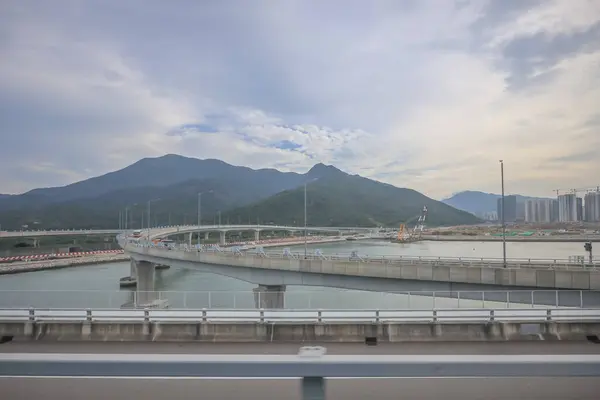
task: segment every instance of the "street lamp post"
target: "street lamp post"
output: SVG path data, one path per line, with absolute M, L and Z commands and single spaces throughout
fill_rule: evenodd
M 157 201 L 161 199 L 152 199 L 147 202 L 147 236 L 148 240 L 150 239 L 151 219 L 151 203 Z
M 305 183 L 304 186 L 304 257 L 306 260 L 307 256 L 307 183 Z
M 507 267 L 506 256 L 506 235 L 505 212 L 505 199 L 504 176 L 504 167 L 503 160 L 500 160 L 501 174 L 501 213 L 502 235 L 503 257 L 503 265 L 505 269 Z

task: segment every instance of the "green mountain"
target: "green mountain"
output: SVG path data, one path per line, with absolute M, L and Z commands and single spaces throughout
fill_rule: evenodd
M 428 208 L 427 225 L 453 225 L 477 223 L 481 221 L 471 214 L 454 208 L 438 201 L 431 199 L 412 189 L 399 188 L 355 175 L 349 175 L 332 167 L 321 166 L 314 167 L 320 171 L 312 174 L 323 176 L 306 185 L 308 226 L 382 226 L 397 227 L 400 223 L 410 224 L 416 222 L 424 206 Z M 304 225 L 304 186 L 279 193 L 265 200 L 229 211 L 223 215 L 231 220 L 260 218 L 261 223 L 300 226 Z
M 147 209 L 149 200 L 151 226 L 197 223 L 198 193 L 202 192 L 202 224 L 217 223 L 220 215 L 222 224 L 274 223 L 278 224 L 303 225 L 304 199 L 304 184 L 307 184 L 309 224 L 329 226 L 396 226 L 400 223 L 411 223 L 417 218 L 424 206 L 429 209 L 428 225 L 450 225 L 476 223 L 480 221 L 472 215 L 431 199 L 411 189 L 403 189 L 343 172 L 332 166 L 318 164 L 305 174 L 285 173 L 271 169 L 254 170 L 230 165 L 218 160 L 198 160 L 173 155 L 143 160 L 125 169 L 60 188 L 39 189 L 23 194 L 0 199 L 0 225 L 2 229 L 17 230 L 25 226 L 31 229 L 104 229 L 124 226 L 126 207 L 128 228 L 147 227 L 148 219 Z M 158 177 L 155 183 L 152 179 L 153 173 Z M 129 184 L 123 186 L 120 178 Z M 145 169 L 139 170 L 140 162 Z

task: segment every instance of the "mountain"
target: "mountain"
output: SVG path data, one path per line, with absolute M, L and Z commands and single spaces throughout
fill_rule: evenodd
M 247 183 L 250 188 L 254 184 L 259 186 L 256 191 L 260 191 L 267 196 L 303 183 L 304 176 L 296 173 L 285 173 L 272 169 L 266 169 L 254 170 L 250 168 L 230 165 L 220 160 L 210 159 L 203 160 L 170 154 L 156 158 L 145 158 L 123 169 L 61 187 L 35 189 L 23 194 L 0 199 L 0 211 L 11 209 L 37 207 L 82 199 L 89 199 L 120 190 L 148 187 L 165 187 L 186 181 L 210 179 L 229 180 Z
M 200 160 L 174 155 L 143 159 L 121 170 L 62 187 L 33 190 L 24 194 L 0 198 L 0 225 L 6 229 L 20 229 L 23 225 L 34 226 L 39 229 L 92 228 L 113 228 L 119 226 L 120 216 L 127 207 L 128 226 L 135 229 L 147 225 L 147 202 L 151 201 L 151 219 L 153 225 L 197 223 L 198 193 L 202 193 L 202 223 L 215 223 L 220 212 L 222 223 L 253 223 L 260 222 L 289 223 L 303 221 L 304 193 L 303 185 L 307 184 L 310 224 L 333 225 L 396 226 L 401 222 L 411 222 L 427 205 L 431 224 L 465 224 L 479 222 L 474 216 L 431 199 L 411 189 L 403 189 L 354 175 L 347 174 L 332 166 L 317 164 L 305 174 L 285 173 L 272 169 L 254 169 L 234 166 L 219 160 Z
M 427 223 L 433 225 L 453 225 L 479 223 L 479 219 L 470 214 L 429 198 L 418 192 L 411 189 L 399 188 L 355 175 L 350 175 L 331 167 L 318 166 L 318 173 L 328 172 L 316 181 L 306 184 L 308 224 L 314 226 L 383 226 L 396 227 L 403 223 L 415 223 L 425 205 L 428 209 Z M 251 218 L 259 215 L 261 223 L 267 223 L 304 226 L 304 187 L 282 192 L 260 202 L 232 210 L 223 215 L 234 220 Z
M 466 211 L 476 215 L 491 212 L 497 211 L 497 201 L 502 195 L 475 191 L 464 191 L 455 194 L 449 198 L 441 200 L 446 204 L 458 209 Z M 522 203 L 529 199 L 539 199 L 536 197 L 531 197 L 520 195 L 516 195 L 518 202 Z

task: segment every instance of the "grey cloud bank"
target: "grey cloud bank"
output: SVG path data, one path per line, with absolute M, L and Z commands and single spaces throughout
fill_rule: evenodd
M 600 159 L 588 155 L 600 149 L 597 105 L 600 101 L 600 2 L 591 0 L 517 1 L 349 1 L 223 2 L 136 0 L 53 1 L 7 0 L 0 3 L 0 163 L 0 193 L 19 193 L 33 188 L 61 185 L 124 167 L 143 157 L 174 153 L 201 158 L 218 158 L 233 164 L 304 172 L 318 161 L 399 186 L 410 187 L 436 198 L 465 189 L 497 192 L 499 158 L 507 163 L 507 191 L 547 196 L 556 188 L 596 185 Z

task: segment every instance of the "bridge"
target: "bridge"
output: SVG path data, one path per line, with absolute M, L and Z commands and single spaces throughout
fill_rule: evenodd
M 272 308 L 283 308 L 286 285 L 320 286 L 364 290 L 397 292 L 408 291 L 433 291 L 453 293 L 457 291 L 498 291 L 496 300 L 493 292 L 485 296 L 489 301 L 506 301 L 506 291 L 522 291 L 523 302 L 530 302 L 532 290 L 549 289 L 577 289 L 581 290 L 600 289 L 600 264 L 585 265 L 572 263 L 565 260 L 508 260 L 506 267 L 501 259 L 490 259 L 403 257 L 363 257 L 356 253 L 340 256 L 328 256 L 318 252 L 305 255 L 288 251 L 274 252 L 259 251 L 254 253 L 233 248 L 228 250 L 213 250 L 186 244 L 168 247 L 155 245 L 151 242 L 131 240 L 121 234 L 118 239 L 125 252 L 131 255 L 130 278 L 137 281 L 137 297 L 139 304 L 146 306 L 160 306 L 155 295 L 155 265 L 166 265 L 199 270 L 231 277 L 255 284 L 255 302 L 257 307 Z M 559 306 L 599 304 L 598 292 L 592 292 L 583 302 L 579 297 L 568 300 L 569 295 L 559 299 Z M 155 230 L 150 232 L 151 238 L 167 235 L 173 230 Z M 557 304 L 553 294 L 546 304 Z
M 177 225 L 173 226 L 165 226 L 141 229 L 146 235 L 149 230 L 152 238 L 164 238 L 176 235 L 187 235 L 190 245 L 193 234 L 201 232 L 207 234 L 214 232 L 220 233 L 221 244 L 225 244 L 225 236 L 227 232 L 245 232 L 250 231 L 255 233 L 255 240 L 259 240 L 259 235 L 261 231 L 278 231 L 297 232 L 301 231 L 331 233 L 358 232 L 368 233 L 378 229 L 374 227 L 319 227 L 309 226 L 305 228 L 298 226 L 264 225 Z M 0 238 L 14 238 L 18 237 L 31 238 L 47 236 L 72 236 L 95 235 L 117 235 L 128 231 L 121 229 L 70 229 L 65 230 L 39 230 L 17 231 L 0 231 Z

